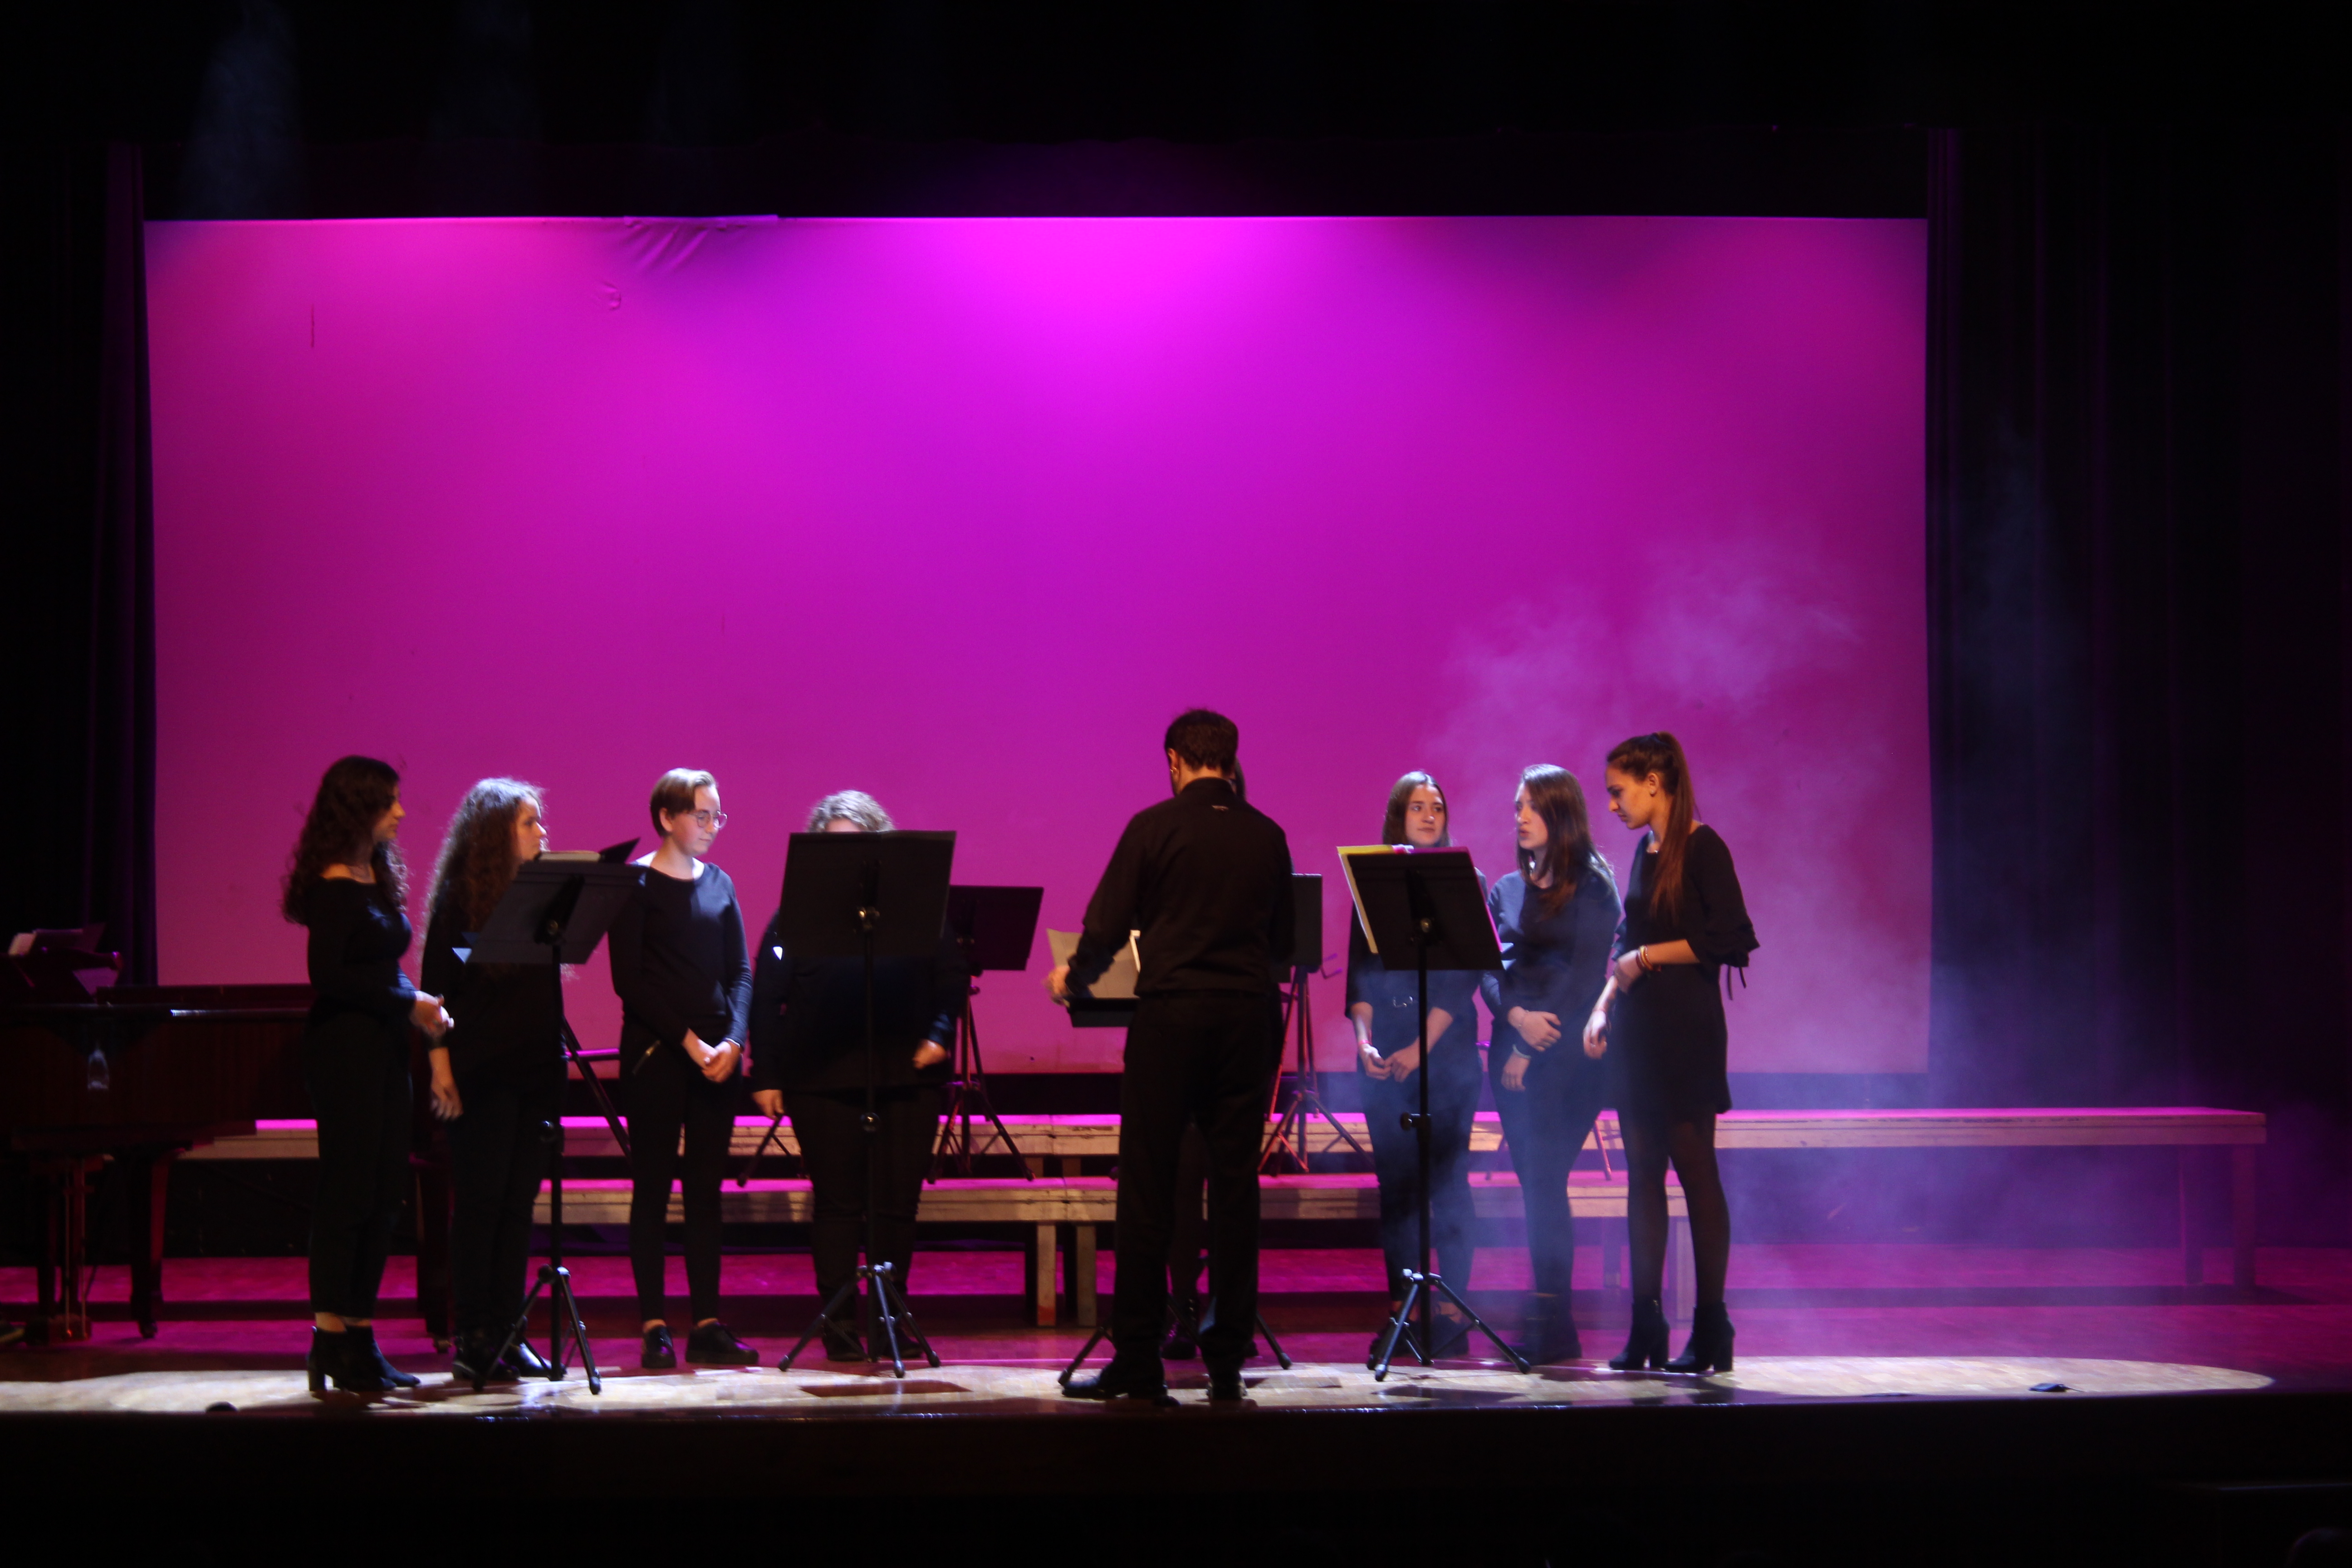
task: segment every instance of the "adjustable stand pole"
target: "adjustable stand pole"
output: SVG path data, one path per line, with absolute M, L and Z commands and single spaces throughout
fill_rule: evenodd
M 1417 1302 L 1422 1308 L 1419 1342 L 1412 1346 L 1418 1363 L 1432 1365 L 1435 1302 L 1439 1294 L 1458 1308 L 1471 1325 L 1486 1335 L 1522 1374 L 1530 1371 L 1532 1365 L 1505 1341 L 1432 1268 L 1432 1159 L 1433 1123 L 1430 1109 L 1430 1085 L 1434 1046 L 1428 1037 L 1428 947 L 1434 931 L 1434 921 L 1416 909 L 1417 990 L 1418 1041 L 1421 1048 L 1419 1109 L 1402 1117 L 1402 1124 L 1416 1134 L 1419 1183 L 1418 1238 L 1419 1270 L 1403 1270 L 1409 1289 L 1390 1322 L 1388 1334 L 1373 1368 L 1376 1382 L 1384 1380 Z
M 1369 1154 L 1328 1107 L 1318 1093 L 1319 1073 L 1314 1063 L 1311 1011 L 1308 999 L 1308 967 L 1295 965 L 1289 1005 L 1289 1027 L 1295 1038 L 1296 1060 L 1292 1098 L 1271 1130 L 1260 1159 L 1261 1172 L 1286 1154 L 1303 1173 L 1308 1168 L 1306 1132 L 1309 1116 L 1320 1116 L 1349 1148 L 1361 1157 Z
M 865 1044 L 866 1061 L 866 1108 L 862 1123 L 866 1143 L 866 1194 L 865 1258 L 850 1279 L 844 1282 L 779 1365 L 788 1372 L 794 1359 L 856 1297 L 862 1282 L 887 1348 L 894 1377 L 904 1379 L 905 1368 L 898 1329 L 903 1321 L 908 1348 L 919 1351 L 931 1369 L 941 1364 L 938 1354 L 919 1328 L 893 1274 L 893 1265 L 887 1260 L 877 1261 L 878 1235 L 878 1050 L 876 1039 L 874 989 L 876 933 L 881 912 L 874 906 L 878 898 L 878 865 L 868 861 L 866 900 L 856 915 L 864 936 Z
M 972 1159 L 999 1142 L 1014 1158 L 1024 1179 L 1034 1178 L 1010 1131 L 993 1106 L 986 1087 L 971 998 L 979 994 L 979 986 L 968 983 L 965 999 L 957 1021 L 952 1074 L 940 1135 L 927 1181 L 936 1183 L 950 1162 L 958 1177 L 971 1178 Z M 975 1151 L 972 1142 L 971 1123 L 975 1107 L 992 1129 L 992 1137 Z
M 485 1388 L 489 1370 L 499 1364 L 515 1345 L 526 1338 L 531 1310 L 543 1289 L 550 1291 L 551 1331 L 548 1380 L 562 1380 L 571 1351 L 576 1348 L 592 1393 L 601 1395 L 602 1384 L 562 1252 L 563 1132 L 560 1120 L 541 1123 L 541 1138 L 549 1152 L 551 1208 L 549 1261 L 539 1269 L 536 1280 L 497 1352 L 477 1369 L 472 1386 L 478 1394 Z

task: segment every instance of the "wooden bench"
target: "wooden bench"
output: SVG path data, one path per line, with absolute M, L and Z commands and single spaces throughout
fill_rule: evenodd
M 1117 1184 L 1109 1177 L 1047 1176 L 1035 1179 L 984 1178 L 945 1180 L 924 1189 L 918 1225 L 968 1228 L 984 1225 L 1014 1225 L 1028 1231 L 1024 1292 L 1041 1327 L 1057 1321 L 1057 1282 L 1080 1326 L 1093 1327 L 1098 1313 L 1097 1226 L 1115 1221 Z M 1371 1174 L 1318 1173 L 1261 1177 L 1261 1210 L 1264 1220 L 1340 1221 L 1378 1220 L 1377 1184 Z M 808 1223 L 814 1209 L 806 1180 L 755 1180 L 744 1187 L 729 1181 L 721 1190 L 722 1215 L 730 1223 Z M 625 1179 L 566 1179 L 563 1214 L 567 1224 L 626 1224 L 632 1184 Z M 1596 1173 L 1578 1173 L 1570 1183 L 1570 1210 L 1578 1218 L 1624 1220 L 1625 1184 Z M 1511 1173 L 1476 1173 L 1472 1179 L 1474 1201 L 1480 1218 L 1517 1218 L 1523 1212 L 1518 1182 Z M 1669 1187 L 1669 1205 L 1675 1243 L 1669 1250 L 1669 1310 L 1685 1318 L 1689 1271 L 1685 1214 L 1679 1191 Z M 682 1201 L 674 1190 L 668 1200 L 667 1221 L 682 1224 Z M 550 1196 L 542 1190 L 533 1218 L 542 1226 L 550 1219 Z M 1604 1250 L 1607 1275 L 1614 1276 L 1614 1245 Z

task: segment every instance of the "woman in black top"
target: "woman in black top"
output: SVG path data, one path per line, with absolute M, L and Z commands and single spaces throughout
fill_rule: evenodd
M 309 1271 L 314 1330 L 307 1364 L 310 1388 L 318 1393 L 330 1377 L 340 1389 L 373 1393 L 419 1382 L 392 1366 L 376 1343 L 372 1323 L 390 1239 L 407 1190 L 412 1115 L 408 1045 L 412 1024 L 438 1039 L 450 1023 L 436 996 L 418 992 L 398 965 L 413 936 L 404 908 L 404 875 L 394 842 L 403 816 L 396 771 L 374 759 L 349 755 L 331 765 L 321 781 L 284 878 L 281 909 L 288 921 L 308 927 L 308 970 L 315 995 L 302 1039 L 303 1073 L 316 1119 L 319 1152 Z
M 1420 1173 L 1417 1139 L 1400 1121 L 1404 1113 L 1418 1113 L 1424 1047 L 1417 1034 L 1419 1008 L 1414 969 L 1389 971 L 1372 952 L 1359 917 L 1351 917 L 1346 1003 L 1358 1044 L 1361 1095 L 1379 1187 L 1381 1232 L 1391 1320 L 1402 1305 L 1405 1268 L 1417 1266 Z M 1468 1180 L 1468 1151 L 1481 1089 L 1474 1002 L 1478 977 L 1468 971 L 1440 971 L 1430 976 L 1428 1068 L 1432 1123 L 1431 1179 L 1432 1238 L 1439 1272 L 1455 1290 L 1468 1290 L 1475 1258 L 1475 1222 Z M 1429 847 L 1450 847 L 1449 816 L 1444 792 L 1429 773 L 1412 771 L 1398 780 L 1390 794 L 1380 842 Z M 1457 1308 L 1441 1300 L 1433 1356 L 1453 1349 L 1468 1331 Z M 1368 1352 L 1376 1357 L 1388 1331 L 1384 1325 Z
M 1570 1310 L 1575 1226 L 1567 1196 L 1567 1182 L 1606 1096 L 1606 1079 L 1600 1064 L 1560 1046 L 1566 1023 L 1587 1016 L 1602 986 L 1611 939 L 1622 911 L 1613 877 L 1591 839 L 1586 799 L 1573 773 L 1541 763 L 1524 770 L 1515 800 L 1517 870 L 1497 880 L 1487 900 L 1504 954 L 1505 971 L 1482 980 L 1483 995 L 1495 1022 L 1490 1067 L 1495 1099 L 1520 1187 L 1534 1283 L 1526 1328 L 1530 1359 L 1541 1363 L 1577 1359 L 1582 1349 Z
M 866 1050 L 864 963 L 858 958 L 796 959 L 781 942 L 781 908 L 761 939 L 751 1016 L 755 1104 L 771 1118 L 788 1109 L 813 1189 L 812 1253 L 819 1299 L 825 1301 L 855 1277 L 866 1213 L 869 1145 L 862 1127 L 870 1069 L 876 1089 L 877 1133 L 870 1144 L 877 1265 L 887 1262 L 901 1290 L 907 1289 L 920 1192 L 937 1132 L 954 1031 L 968 982 L 953 941 L 944 932 L 934 958 L 879 958 L 875 966 L 875 1058 L 870 1068 Z M 810 832 L 888 832 L 893 821 L 872 797 L 853 790 L 828 796 L 813 809 Z M 833 1362 L 867 1359 L 856 1331 L 835 1321 L 824 1333 L 825 1354 Z
M 1726 965 L 1742 969 L 1758 943 L 1727 847 L 1714 830 L 1700 824 L 1684 752 L 1672 733 L 1657 732 L 1627 740 L 1608 755 L 1606 784 L 1613 815 L 1644 837 L 1629 878 L 1625 911 L 1614 942 L 1610 978 L 1583 1029 L 1585 1053 L 1595 1059 L 1612 1050 L 1618 1059 L 1619 1105 L 1630 1179 L 1628 1210 L 1634 1321 L 1626 1348 L 1611 1364 L 1622 1371 L 1657 1365 L 1675 1372 L 1729 1371 L 1733 1364 L 1733 1329 L 1723 1304 L 1731 1230 L 1713 1141 L 1716 1117 L 1731 1107 L 1727 1073 L 1727 1026 L 1718 981 Z M 1667 1362 L 1667 1330 L 1660 1304 L 1667 1222 L 1664 1176 L 1669 1159 L 1680 1179 L 1691 1224 L 1697 1288 L 1694 1331 L 1685 1354 Z
M 656 1369 L 675 1366 L 677 1352 L 665 1318 L 666 1219 L 671 1182 L 677 1179 L 684 1210 L 686 1267 L 694 1323 L 685 1352 L 689 1363 L 754 1365 L 758 1356 L 717 1320 L 720 1279 L 720 1186 L 731 1136 L 751 984 L 740 911 L 728 873 L 701 860 L 726 820 L 715 779 L 708 773 L 674 769 L 656 782 L 648 807 L 661 845 L 637 863 L 646 868 L 641 887 L 613 924 L 609 942 L 613 984 L 625 1006 L 619 1053 L 633 1158 L 630 1249 L 644 1333 L 641 1365 Z M 677 1153 L 682 1128 L 686 1145 L 682 1166 Z
M 547 970 L 530 964 L 467 964 L 457 952 L 486 923 L 521 865 L 543 852 L 547 837 L 540 794 L 530 784 L 498 777 L 477 783 L 461 802 L 447 829 L 434 875 L 423 967 L 423 982 L 442 994 L 454 1023 L 430 1055 L 433 1109 L 449 1126 L 456 1201 L 451 1242 L 457 1342 L 452 1376 L 461 1382 L 545 1374 L 545 1363 L 520 1339 L 496 1365 L 489 1364 L 524 1300 L 531 1217 L 547 1161 L 540 1128 L 559 1116 L 564 1066 Z

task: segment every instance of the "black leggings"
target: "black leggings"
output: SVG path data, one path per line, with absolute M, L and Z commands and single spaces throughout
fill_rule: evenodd
M 868 1180 L 866 1136 L 863 1130 L 864 1090 L 786 1090 L 786 1103 L 812 1185 L 812 1259 L 820 1300 L 829 1302 L 834 1293 L 854 1278 L 864 1237 Z M 876 1099 L 877 1131 L 874 1140 L 872 1180 L 876 1204 L 876 1263 L 889 1262 L 898 1286 L 907 1289 L 920 1194 L 937 1136 L 942 1097 L 939 1088 L 926 1085 L 879 1089 Z
M 1665 1175 L 1669 1159 L 1679 1176 L 1688 1212 L 1694 1243 L 1696 1299 L 1700 1304 L 1718 1305 L 1724 1302 L 1731 1226 L 1715 1148 L 1715 1117 L 1711 1114 L 1669 1123 L 1648 1122 L 1620 1114 L 1629 1173 L 1628 1222 L 1631 1258 L 1629 1284 L 1635 1300 L 1661 1299 L 1668 1222 Z
M 692 1318 L 697 1324 L 719 1315 L 721 1237 L 720 1197 L 740 1082 L 737 1076 L 713 1085 L 674 1047 L 656 1044 L 646 1060 L 625 1078 L 625 1095 L 634 1179 L 629 1226 L 630 1252 L 641 1320 L 665 1319 L 667 1202 L 673 1178 L 681 1191 L 686 1264 Z M 683 1161 L 678 1155 L 681 1130 L 684 1137 Z
M 316 1119 L 319 1152 L 310 1253 L 309 1281 L 312 1310 L 365 1321 L 373 1319 L 392 1236 L 409 1188 L 412 1115 L 405 1017 L 391 1024 L 357 1015 L 347 1015 L 314 1024 L 302 1038 L 303 1076 Z
M 448 1126 L 455 1193 L 451 1250 L 457 1329 L 461 1332 L 503 1332 L 519 1312 L 525 1294 L 532 1213 L 550 1160 L 541 1127 L 558 1117 L 562 1082 L 560 1066 L 519 1083 L 504 1076 L 479 1081 L 460 1077 L 457 1085 L 464 1113 Z

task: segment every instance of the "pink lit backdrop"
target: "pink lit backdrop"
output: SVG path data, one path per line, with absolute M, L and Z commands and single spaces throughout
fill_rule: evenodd
M 559 847 L 646 834 L 645 793 L 667 766 L 711 768 L 733 820 L 717 845 L 756 929 L 773 907 L 787 836 L 825 791 L 866 788 L 907 826 L 957 829 L 959 880 L 1043 883 L 1046 924 L 1073 926 L 1123 820 L 1165 792 L 1160 729 L 1196 701 L 1237 717 L 1253 798 L 1287 827 L 1299 869 L 1327 872 L 1327 948 L 1345 935 L 1334 846 L 1370 839 L 1391 779 L 1425 765 L 1451 789 L 1457 832 L 1492 875 L 1509 867 L 1509 796 L 1522 763 L 1557 761 L 1598 791 L 1605 749 L 1634 730 L 1674 728 L 1691 752 L 1704 814 L 1734 846 L 1764 947 L 1733 1012 L 1734 1070 L 1910 1071 L 1926 1067 L 1928 871 L 1923 574 L 1924 225 L 1885 221 L 1505 218 L 1421 220 L 433 221 L 152 224 L 149 243 L 157 509 L 161 957 L 167 982 L 299 980 L 300 936 L 273 914 L 274 881 L 320 769 L 345 751 L 384 755 L 404 770 L 416 897 L 450 808 L 474 777 L 504 772 L 541 783 Z M 997 1070 L 1115 1068 L 1120 1036 L 1072 1030 L 1042 999 L 1043 934 L 1028 976 L 991 976 L 980 1008 Z M 584 1039 L 610 1044 L 618 1016 L 600 960 L 569 992 Z M 1317 991 L 1327 1061 L 1344 1063 L 1336 981 Z M 1622 867 L 1630 838 L 1603 816 L 1600 841 Z

